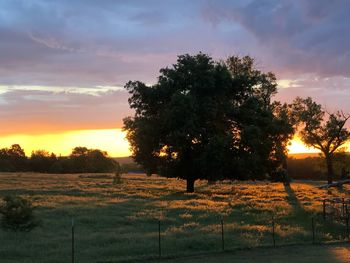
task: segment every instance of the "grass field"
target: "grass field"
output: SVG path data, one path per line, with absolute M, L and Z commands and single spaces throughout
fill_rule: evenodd
M 343 224 L 325 223 L 321 220 L 322 199 L 332 197 L 349 197 L 350 189 L 347 185 L 341 189 L 322 190 L 315 187 L 321 182 L 294 182 L 287 188 L 279 183 L 257 182 L 225 182 L 209 185 L 204 181 L 196 181 L 196 193 L 190 194 L 184 193 L 185 181 L 154 176 L 150 177 L 140 174 L 132 174 L 124 175 L 121 184 L 113 184 L 112 174 L 79 174 L 71 175 L 0 173 L 0 195 L 15 194 L 31 199 L 37 208 L 35 212 L 42 225 L 31 233 L 17 234 L 0 231 L 0 262 L 71 262 L 71 218 L 75 220 L 76 252 L 76 262 L 115 262 L 129 260 L 156 258 L 158 254 L 158 220 L 161 220 L 162 255 L 181 256 L 204 252 L 217 252 L 221 250 L 221 217 L 224 221 L 225 237 L 225 249 L 230 250 L 259 246 L 272 246 L 271 219 L 273 213 L 276 220 L 276 244 L 281 245 L 292 243 L 312 243 L 311 218 L 316 217 L 317 241 L 328 241 L 342 238 L 345 233 Z M 235 256 L 224 254 L 223 262 L 226 256 Z M 337 254 L 330 251 L 329 255 Z M 305 254 L 310 248 L 305 248 Z

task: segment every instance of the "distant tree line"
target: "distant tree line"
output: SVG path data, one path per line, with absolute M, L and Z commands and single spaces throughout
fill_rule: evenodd
M 109 172 L 114 172 L 120 169 L 119 163 L 111 158 L 109 158 L 106 152 L 96 149 L 89 149 L 85 147 L 75 147 L 70 155 L 65 157 L 57 156 L 54 153 L 50 153 L 44 150 L 39 150 L 33 151 L 30 157 L 26 156 L 24 151 L 19 144 L 15 144 L 8 148 L 4 148 L 0 149 L 0 172 L 26 172 L 57 173 L 86 173 Z
M 309 157 L 297 159 L 292 157 L 288 159 L 288 173 L 291 178 L 296 179 L 322 180 L 327 179 L 327 166 L 323 156 L 319 155 L 320 156 L 313 157 Z M 334 155 L 333 162 L 333 179 L 339 180 L 345 177 L 349 177 L 350 159 L 350 154 L 343 152 L 338 152 Z
M 136 111 L 134 115 L 124 119 L 124 129 L 127 133 L 127 138 L 130 144 L 134 160 L 143 167 L 148 174 L 156 173 L 168 177 L 177 177 L 187 180 L 187 192 L 194 192 L 194 184 L 197 179 L 205 179 L 212 181 L 227 179 L 267 179 L 288 182 L 287 145 L 296 132 L 304 143 L 320 150 L 327 164 L 327 179 L 330 184 L 334 176 L 334 155 L 349 138 L 350 134 L 344 126 L 349 117 L 341 112 L 329 113 L 310 98 L 305 99 L 297 97 L 291 104 L 281 103 L 272 98 L 277 92 L 276 76 L 271 72 L 263 72 L 257 69 L 253 58 L 232 56 L 225 61 L 215 61 L 208 55 L 200 53 L 196 55 L 181 55 L 173 66 L 160 69 L 160 75 L 156 84 L 150 86 L 138 81 L 130 81 L 124 86 L 130 92 L 129 106 Z

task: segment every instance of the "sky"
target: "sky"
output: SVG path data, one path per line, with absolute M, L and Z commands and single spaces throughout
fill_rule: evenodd
M 129 155 L 121 130 L 123 118 L 132 114 L 127 101 L 128 95 L 123 87 L 128 80 L 139 80 L 149 84 L 156 83 L 160 68 L 172 65 L 179 54 L 204 52 L 216 59 L 224 59 L 231 55 L 249 55 L 254 57 L 260 70 L 274 72 L 279 80 L 279 92 L 275 99 L 290 103 L 296 96 L 311 96 L 329 111 L 340 109 L 350 114 L 350 15 L 350 0 L 237 0 L 233 1 L 215 0 L 133 0 L 127 1 L 107 0 L 0 0 L 0 147 L 7 147 L 13 143 L 25 144 L 27 153 L 34 149 L 42 148 L 65 155 L 76 145 L 105 149 L 113 156 Z

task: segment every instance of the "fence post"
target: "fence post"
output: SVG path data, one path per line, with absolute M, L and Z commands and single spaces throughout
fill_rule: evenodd
M 311 221 L 312 225 L 312 242 L 314 245 L 315 241 L 315 228 L 314 217 L 312 217 L 311 219 L 312 223 Z
M 75 261 L 75 242 L 74 238 L 75 240 L 74 233 L 74 220 L 72 217 L 71 233 L 71 243 L 72 247 L 71 250 L 72 248 L 71 254 L 72 252 L 71 258 L 72 256 L 72 263 L 76 262 Z
M 160 259 L 161 256 L 161 222 L 162 221 L 158 220 L 158 255 Z
M 276 246 L 275 237 L 275 222 L 274 215 L 272 215 L 272 232 L 273 246 L 275 247 Z
M 221 232 L 222 246 L 222 250 L 223 252 L 225 248 L 224 245 L 224 223 L 222 218 L 221 221 Z
M 324 198 L 323 203 L 323 219 L 326 220 L 326 201 Z
M 346 219 L 346 238 L 349 239 L 349 217 L 347 214 Z

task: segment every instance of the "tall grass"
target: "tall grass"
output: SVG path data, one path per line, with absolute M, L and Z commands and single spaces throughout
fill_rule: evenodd
M 42 220 L 41 227 L 30 233 L 16 235 L 10 232 L 0 231 L 0 262 L 70 262 L 71 250 L 70 236 L 71 218 L 75 220 L 76 254 L 76 262 L 101 262 L 154 257 L 158 256 L 158 220 L 161 220 L 162 255 L 181 255 L 204 251 L 219 251 L 221 247 L 221 229 L 220 220 L 224 219 L 225 239 L 225 248 L 230 249 L 240 247 L 249 247 L 271 245 L 271 220 L 273 214 L 276 221 L 276 242 L 280 244 L 312 242 L 311 217 L 315 217 L 317 224 L 317 240 L 327 241 L 342 237 L 344 226 L 340 224 L 325 224 L 321 221 L 322 199 L 332 197 L 346 197 L 350 190 L 347 186 L 342 189 L 323 190 L 316 188 L 318 182 L 294 182 L 289 189 L 279 183 L 255 182 L 225 182 L 209 185 L 204 181 L 196 181 L 196 193 L 188 194 L 184 192 L 185 182 L 175 179 L 168 179 L 155 176 L 149 177 L 142 174 L 133 174 L 123 175 L 120 185 L 113 183 L 114 174 L 72 174 L 66 175 L 19 173 L 0 173 L 0 195 L 15 193 L 32 200 L 36 208 L 36 216 Z

